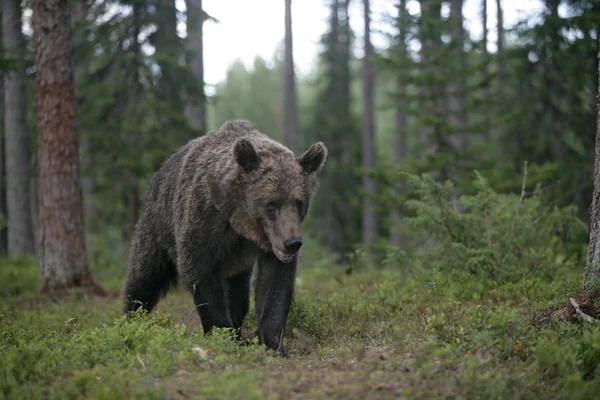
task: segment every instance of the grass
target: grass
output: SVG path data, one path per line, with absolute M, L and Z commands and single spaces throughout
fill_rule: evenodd
M 218 330 L 208 338 L 203 335 L 189 295 L 180 290 L 171 293 L 150 316 L 140 313 L 131 322 L 121 319 L 119 293 L 101 301 L 76 292 L 62 302 L 51 302 L 37 296 L 37 269 L 34 260 L 2 260 L 0 266 L 0 398 L 13 399 L 109 399 L 124 398 L 147 399 L 250 399 L 309 398 L 314 399 L 443 398 L 594 399 L 600 384 L 600 324 L 572 324 L 542 318 L 544 310 L 553 307 L 579 291 L 581 272 L 565 269 L 552 279 L 531 277 L 502 285 L 452 274 L 423 270 L 417 266 L 409 270 L 358 271 L 348 276 L 343 269 L 323 259 L 301 263 L 296 298 L 289 319 L 286 340 L 290 358 L 282 359 L 258 346 L 239 346 L 227 330 Z M 113 291 L 118 289 L 123 270 L 116 267 L 93 272 Z M 245 325 L 246 334 L 254 328 L 252 309 Z

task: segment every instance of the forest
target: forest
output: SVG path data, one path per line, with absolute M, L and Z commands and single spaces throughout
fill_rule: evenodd
M 206 77 L 215 70 L 213 26 L 241 41 L 246 29 L 227 22 L 246 5 L 239 0 L 2 0 L 0 44 L 0 399 L 205 399 L 353 398 L 452 399 L 499 398 L 596 399 L 600 377 L 600 0 L 332 0 L 251 2 L 260 19 L 248 24 L 280 36 L 270 58 L 259 54 L 257 42 L 251 64 L 224 44 L 218 50 L 232 60 L 218 81 Z M 215 133 L 227 120 L 243 119 L 299 155 L 317 141 L 327 146 L 327 159 L 305 221 L 293 299 L 285 330 L 286 358 L 255 342 L 242 346 L 230 328 L 215 329 L 205 336 L 193 299 L 181 286 L 168 293 L 151 313 L 141 309 L 123 319 L 123 290 L 132 235 L 142 213 L 152 178 L 169 156 L 192 139 Z M 298 44 L 307 29 L 325 26 L 313 45 L 316 56 L 310 69 Z M 249 341 L 257 326 L 253 296 L 241 332 Z M 315 20 L 296 27 L 301 11 Z M 309 8 L 318 4 L 326 18 Z M 216 13 L 217 3 L 228 11 Z M 527 2 L 527 12 L 517 12 Z

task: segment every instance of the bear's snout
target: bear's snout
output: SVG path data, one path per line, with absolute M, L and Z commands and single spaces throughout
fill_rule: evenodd
M 285 250 L 289 253 L 294 253 L 298 252 L 301 247 L 303 243 L 302 241 L 302 237 L 292 237 L 292 238 L 285 240 L 284 243 Z

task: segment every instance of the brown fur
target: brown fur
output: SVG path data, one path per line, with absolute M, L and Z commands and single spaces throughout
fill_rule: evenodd
M 177 280 L 193 295 L 206 333 L 214 326 L 239 328 L 248 308 L 249 275 L 254 264 L 258 259 L 259 269 L 256 285 L 258 330 L 259 341 L 282 352 L 281 339 L 293 293 L 297 249 L 286 251 L 291 239 L 301 237 L 300 226 L 308 211 L 310 202 L 318 187 L 317 175 L 325 163 L 327 151 L 323 143 L 316 143 L 298 158 L 288 148 L 260 133 L 245 119 L 226 122 L 217 132 L 192 140 L 173 154 L 153 177 L 141 215 L 132 238 L 125 291 L 125 313 L 141 306 L 151 311 L 161 297 Z

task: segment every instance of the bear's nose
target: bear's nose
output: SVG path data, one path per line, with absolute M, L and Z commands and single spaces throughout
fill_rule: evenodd
M 303 244 L 302 239 L 302 237 L 295 237 L 285 240 L 285 243 L 284 241 L 285 250 L 290 253 L 294 253 L 298 251 L 302 245 Z

